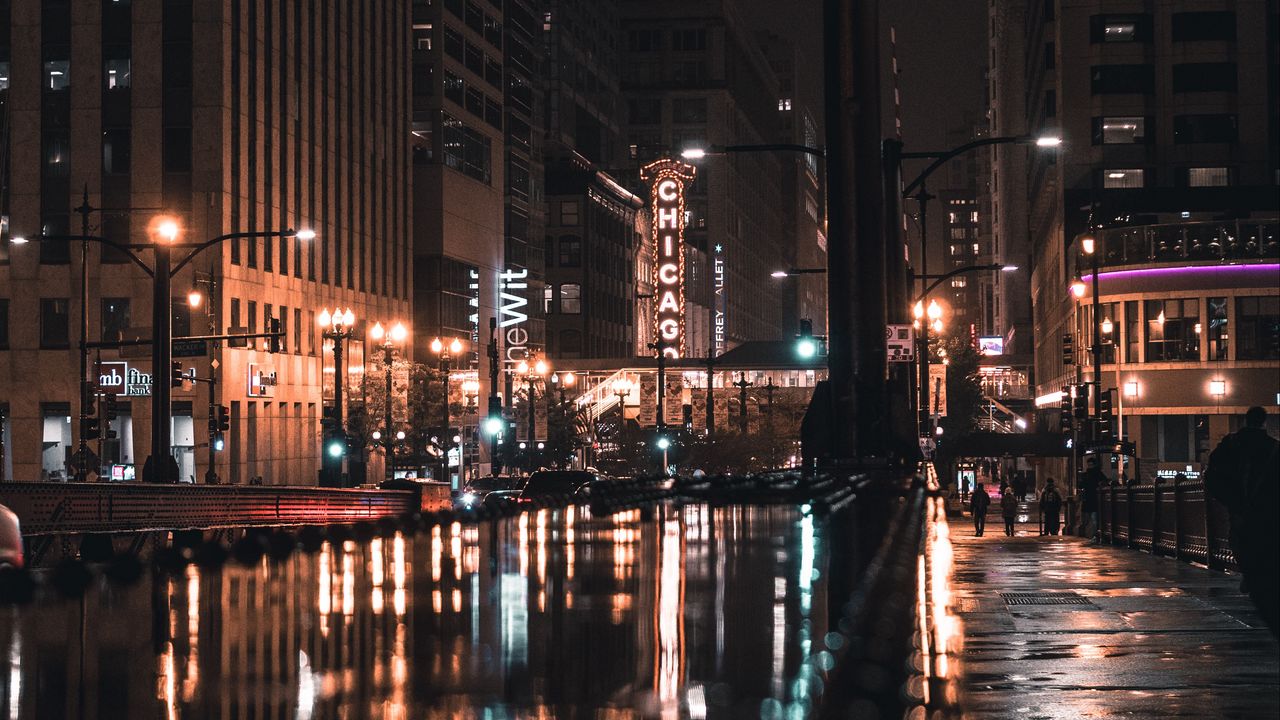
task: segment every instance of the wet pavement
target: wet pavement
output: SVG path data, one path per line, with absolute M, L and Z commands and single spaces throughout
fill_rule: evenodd
M 0 717 L 37 719 L 178 718 L 447 718 L 497 720 L 508 718 L 804 718 L 811 708 L 812 668 L 827 629 L 828 535 L 824 523 L 791 507 L 662 506 L 593 517 L 583 508 L 535 511 L 493 523 L 439 525 L 415 536 L 328 544 L 317 554 L 206 571 L 191 565 L 176 575 L 148 575 L 133 587 L 114 587 L 97 578 L 83 600 L 62 600 L 47 592 L 30 605 L 0 609 L 0 643 L 8 660 L 8 673 L 0 677 Z
M 963 625 L 962 670 L 966 718 L 1109 718 L 1114 717 L 1259 718 L 1280 717 L 1280 648 L 1239 588 L 1239 577 L 1127 549 L 1097 546 L 1079 537 L 1040 536 L 1034 523 L 1020 524 L 1015 538 L 1004 537 L 1003 521 L 994 513 L 988 518 L 985 537 L 974 537 L 971 519 L 952 518 L 954 608 Z

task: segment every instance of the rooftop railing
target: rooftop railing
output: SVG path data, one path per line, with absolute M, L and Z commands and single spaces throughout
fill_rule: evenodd
M 1169 262 L 1255 260 L 1280 258 L 1280 218 L 1225 221 L 1189 222 L 1104 229 L 1097 234 L 1105 266 L 1134 265 Z

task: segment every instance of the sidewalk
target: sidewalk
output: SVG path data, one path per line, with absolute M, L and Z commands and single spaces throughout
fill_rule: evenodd
M 1090 545 L 1084 538 L 1039 536 L 1035 523 L 1018 525 L 1019 537 L 1005 537 L 999 516 L 989 516 L 984 537 L 974 537 L 970 518 L 954 518 L 950 524 L 955 563 L 952 588 L 965 636 L 962 668 L 966 717 L 1035 719 L 1120 717 L 1253 718 L 1280 717 L 1280 648 L 1239 588 L 1239 577 L 1132 550 Z

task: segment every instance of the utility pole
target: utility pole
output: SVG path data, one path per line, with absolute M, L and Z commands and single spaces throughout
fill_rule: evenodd
M 81 392 L 78 416 L 79 438 L 75 476 L 77 482 L 87 482 L 88 469 L 87 464 L 88 450 L 86 434 L 88 414 L 87 413 L 94 384 L 87 375 L 88 368 L 89 296 L 88 252 L 89 240 L 81 240 L 81 280 L 80 284 L 81 314 L 80 333 L 78 353 Z M 89 215 L 94 209 L 89 204 L 87 182 L 83 188 L 82 204 L 73 210 L 81 215 L 81 235 L 86 237 L 90 234 Z M 153 369 L 153 378 L 158 371 Z M 99 474 L 101 468 L 99 455 Z
M 748 432 L 747 389 L 755 384 L 745 379 L 745 372 L 741 372 L 739 381 L 732 384 L 739 388 L 740 414 L 740 430 L 744 435 Z
M 708 436 L 713 435 L 715 431 L 714 390 L 714 369 L 716 358 L 715 348 L 713 347 L 708 350 L 708 354 L 705 362 L 707 370 L 706 409 L 706 427 Z

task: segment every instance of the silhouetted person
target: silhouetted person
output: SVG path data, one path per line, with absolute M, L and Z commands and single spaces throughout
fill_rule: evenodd
M 157 482 L 157 478 L 155 476 L 155 469 L 152 456 L 148 456 L 145 461 L 142 472 L 142 481 L 145 483 L 153 483 Z
M 1001 507 L 1005 528 L 1005 534 L 1010 537 L 1014 536 L 1014 532 L 1018 503 L 1015 492 L 1011 487 L 1006 486 L 1001 498 Z
M 1211 454 L 1205 476 L 1205 488 L 1210 495 L 1226 506 L 1230 516 L 1230 545 L 1244 577 L 1244 586 L 1273 633 L 1280 634 L 1280 560 L 1277 553 L 1280 545 L 1280 529 L 1275 516 L 1280 499 L 1280 443 L 1265 432 L 1266 412 L 1262 407 L 1252 407 L 1246 412 L 1244 428 L 1225 437 Z
M 1040 498 L 1040 509 L 1043 519 L 1045 532 L 1049 535 L 1057 535 L 1061 524 L 1060 516 L 1063 500 L 1054 483 L 1054 479 L 1050 478 L 1046 482 L 1046 486 Z
M 1100 469 L 1098 458 L 1094 456 L 1087 459 L 1087 469 L 1080 479 L 1079 488 L 1084 523 L 1083 534 L 1087 537 L 1095 538 L 1098 530 L 1099 492 L 1100 488 L 1107 484 L 1108 480 Z
M 984 532 L 986 514 L 990 503 L 990 499 L 983 484 L 979 481 L 975 486 L 971 496 L 970 507 L 974 523 L 976 536 L 982 536 Z

